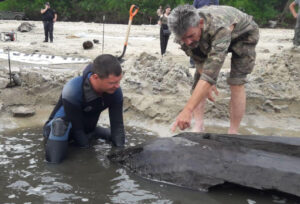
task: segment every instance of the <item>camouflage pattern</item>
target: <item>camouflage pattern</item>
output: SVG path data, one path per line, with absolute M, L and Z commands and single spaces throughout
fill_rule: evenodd
M 197 69 L 202 71 L 201 79 L 205 80 L 212 84 L 216 84 L 217 78 L 228 52 L 232 52 L 231 67 L 230 78 L 228 79 L 228 83 L 234 85 L 242 84 L 246 83 L 246 75 L 250 73 L 254 67 L 255 57 L 255 47 L 259 38 L 259 30 L 257 24 L 252 20 L 252 16 L 246 14 L 235 8 L 227 6 L 211 6 L 198 9 L 198 13 L 204 20 L 204 25 L 199 43 L 199 46 L 193 49 L 181 43 L 181 47 L 187 55 L 192 57 L 196 64 Z M 234 26 L 233 30 L 229 27 Z

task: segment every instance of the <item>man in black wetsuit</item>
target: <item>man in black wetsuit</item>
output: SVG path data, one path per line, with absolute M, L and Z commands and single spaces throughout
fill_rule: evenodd
M 44 127 L 43 133 L 46 140 L 46 161 L 53 163 L 59 163 L 65 158 L 69 140 L 72 139 L 79 147 L 84 148 L 89 147 L 89 140 L 93 138 L 97 139 L 101 138 L 111 142 L 115 146 L 124 146 L 125 140 L 125 134 L 123 120 L 123 98 L 122 91 L 120 87 L 120 82 L 122 78 L 122 70 L 119 62 L 114 56 L 106 54 L 97 57 L 92 64 L 88 65 L 83 72 L 83 76 L 75 77 L 65 84 L 59 100 Z M 97 127 L 97 123 L 101 112 L 107 108 L 109 109 L 110 128 Z
M 45 8 L 43 9 L 41 9 L 42 18 L 44 27 L 45 38 L 44 42 L 48 42 L 48 35 L 50 39 L 51 44 L 53 41 L 53 33 L 54 23 L 55 23 L 57 19 L 57 15 L 56 11 L 51 8 L 50 7 L 50 3 L 48 2 L 45 3 Z

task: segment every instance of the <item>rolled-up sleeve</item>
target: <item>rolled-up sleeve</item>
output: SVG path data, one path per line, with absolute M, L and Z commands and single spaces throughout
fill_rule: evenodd
M 211 84 L 216 84 L 217 79 L 221 68 L 227 55 L 229 46 L 230 46 L 231 40 L 231 30 L 226 28 L 221 28 L 216 34 L 213 38 L 212 40 L 211 49 L 207 56 L 207 57 L 203 65 L 203 71 L 200 79 L 204 80 L 210 83 Z

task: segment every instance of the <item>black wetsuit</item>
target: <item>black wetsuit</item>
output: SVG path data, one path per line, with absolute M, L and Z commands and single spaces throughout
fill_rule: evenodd
M 95 136 L 98 138 L 102 138 L 107 139 L 112 142 L 114 146 L 123 146 L 125 142 L 125 134 L 123 120 L 123 97 L 121 88 L 119 88 L 112 94 L 104 93 L 101 97 L 94 91 L 90 83 L 89 78 L 91 74 L 90 70 L 92 65 L 89 65 L 84 71 L 83 75 L 72 79 L 65 85 L 59 100 L 51 114 L 44 128 L 44 136 L 48 139 L 47 143 L 53 142 L 48 149 L 59 147 L 58 143 L 67 141 L 72 138 L 82 146 L 81 141 L 87 141 L 87 137 L 92 134 L 96 129 L 98 120 L 102 111 L 108 108 L 109 109 L 110 127 L 110 135 L 100 136 Z M 61 118 L 65 123 L 66 127 L 62 134 L 55 135 L 50 133 L 50 129 L 53 128 L 50 122 L 57 118 Z M 104 133 L 100 131 L 99 134 Z M 47 157 L 47 151 L 46 153 L 46 159 Z

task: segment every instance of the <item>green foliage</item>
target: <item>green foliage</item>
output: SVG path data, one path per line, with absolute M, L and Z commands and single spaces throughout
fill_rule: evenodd
M 239 9 L 245 12 L 254 17 L 255 21 L 261 25 L 265 24 L 270 20 L 277 20 L 277 19 L 282 12 L 284 8 L 283 8 L 288 1 L 289 0 L 220 0 L 220 4 L 225 5 L 229 5 Z
M 168 4 L 173 8 L 181 4 L 192 4 L 194 0 L 62 0 L 58 1 L 53 0 L 49 0 L 51 7 L 57 11 L 59 16 L 59 20 L 65 20 L 80 21 L 78 20 L 89 21 L 102 22 L 103 16 L 104 14 L 106 17 L 106 22 L 111 23 L 128 23 L 129 9 L 132 4 L 138 5 L 140 9 L 138 14 L 134 19 L 134 23 L 149 23 L 151 19 L 157 19 L 156 12 L 157 8 L 161 5 L 164 6 Z M 293 0 L 220 0 L 220 5 L 229 5 L 237 8 L 253 16 L 260 25 L 266 24 L 270 19 L 275 20 L 282 16 L 283 16 L 283 8 Z M 7 0 L 0 3 L 0 10 L 20 11 L 24 11 L 29 18 L 35 20 L 41 19 L 40 9 L 44 7 L 45 0 Z M 156 24 L 156 20 L 151 22 Z M 285 13 L 285 15 L 289 15 L 289 13 Z

